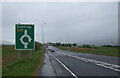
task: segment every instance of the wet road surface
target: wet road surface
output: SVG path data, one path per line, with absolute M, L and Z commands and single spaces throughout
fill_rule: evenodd
M 51 52 L 48 50 L 47 49 L 46 57 L 50 57 L 48 58 L 49 62 L 47 61 L 46 60 L 46 65 L 45 63 L 39 73 L 40 75 L 45 76 L 73 76 L 77 78 L 79 76 L 119 76 L 120 73 L 119 68 L 120 68 L 118 64 L 118 61 L 119 57 L 105 56 L 92 54 L 80 53 L 73 52 L 61 50 L 54 47 L 55 52 Z M 49 69 L 51 72 L 51 73 L 48 71 Z

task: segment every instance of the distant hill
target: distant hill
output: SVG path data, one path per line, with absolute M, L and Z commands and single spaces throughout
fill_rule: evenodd
M 2 41 L 2 43 L 0 43 L 0 45 L 15 45 L 11 42 L 9 41 Z

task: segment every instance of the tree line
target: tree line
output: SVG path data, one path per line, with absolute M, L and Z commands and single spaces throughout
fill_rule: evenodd
M 53 43 L 50 42 L 46 44 L 53 46 L 57 46 L 70 47 L 75 47 L 88 48 L 97 48 L 99 47 L 94 45 L 88 44 L 84 44 L 80 46 L 76 44 L 78 43 L 61 43 L 59 42 Z M 120 47 L 120 46 L 107 45 L 103 44 L 105 45 L 101 45 L 101 47 Z
M 75 43 L 62 43 L 58 42 L 60 43 L 47 43 L 48 45 L 57 46 L 62 46 L 69 47 L 67 46 L 72 47 L 76 47 L 78 45 Z

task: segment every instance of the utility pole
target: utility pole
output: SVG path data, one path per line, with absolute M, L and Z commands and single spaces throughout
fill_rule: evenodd
M 45 21 L 43 24 L 42 22 L 42 43 L 43 47 L 42 48 L 42 53 L 44 50 L 43 51 L 44 48 L 44 27 L 43 29 L 44 25 L 45 23 L 46 25 Z
M 67 35 L 68 35 L 68 51 L 69 49 L 69 48 L 70 36 L 69 31 Z

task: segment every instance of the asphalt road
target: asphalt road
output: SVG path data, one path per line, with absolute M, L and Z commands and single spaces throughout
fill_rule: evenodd
M 54 47 L 55 52 L 51 52 L 48 50 L 47 49 L 46 55 L 49 56 L 50 61 L 48 62 L 52 62 L 50 63 L 52 64 L 47 66 L 52 67 L 52 70 L 54 70 L 52 76 L 73 76 L 77 78 L 79 76 L 119 76 L 120 72 L 120 66 L 118 64 L 118 59 L 120 59 L 119 57 L 108 56 L 98 55 L 93 54 L 79 53 L 67 51 L 61 50 L 57 48 Z M 45 76 L 47 76 L 47 74 L 45 75 L 43 75 L 43 73 L 45 69 L 44 64 L 42 70 L 42 75 Z

